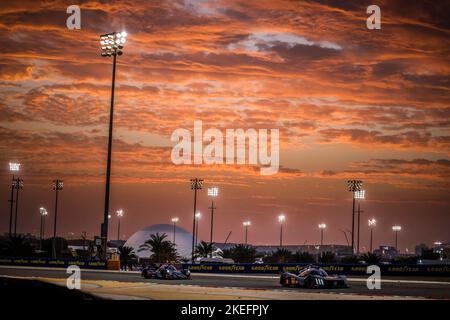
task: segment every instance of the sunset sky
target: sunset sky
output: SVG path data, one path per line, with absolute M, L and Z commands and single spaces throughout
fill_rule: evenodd
M 285 244 L 313 244 L 320 241 L 318 223 L 326 223 L 324 243 L 346 244 L 343 232 L 351 227 L 351 195 L 347 190 L 346 180 L 363 179 L 367 197 L 362 203 L 362 246 L 368 246 L 367 218 L 375 217 L 378 223 L 374 235 L 375 246 L 394 243 L 393 224 L 400 224 L 399 247 L 403 251 L 423 242 L 450 241 L 450 83 L 450 7 L 447 1 L 374 0 L 370 1 L 228 1 L 210 0 L 122 1 L 1 1 L 0 6 L 0 214 L 0 232 L 8 231 L 9 211 L 10 160 L 20 162 L 24 188 L 20 195 L 18 232 L 39 233 L 39 206 L 45 206 L 49 212 L 47 231 L 52 228 L 54 194 L 50 186 L 53 179 L 63 179 L 58 226 L 58 234 L 79 236 L 85 230 L 91 238 L 99 232 L 103 214 L 109 108 L 111 87 L 112 59 L 100 57 L 99 34 L 127 30 L 128 36 L 123 55 L 118 57 L 112 171 L 111 210 L 125 209 L 122 227 L 124 239 L 146 225 L 169 222 L 172 216 L 180 217 L 180 227 L 192 230 L 193 193 L 188 179 L 198 177 L 205 179 L 205 186 L 218 186 L 215 241 L 223 242 L 231 230 L 230 242 L 243 242 L 243 220 L 250 220 L 249 241 L 255 244 L 276 244 L 280 235 L 276 216 L 282 212 L 286 215 Z M 194 120 L 202 120 L 204 129 L 280 129 L 280 172 L 271 176 L 260 176 L 259 167 L 247 165 L 173 165 L 170 156 L 173 145 L 169 136 L 178 128 L 193 130 Z M 203 189 L 199 194 L 200 238 L 209 239 L 208 197 Z M 368 30 L 366 7 L 375 3 L 381 7 L 382 30 Z M 81 30 L 68 30 L 66 7 L 79 3 L 81 10 Z M 110 232 L 115 239 L 117 220 L 112 219 Z

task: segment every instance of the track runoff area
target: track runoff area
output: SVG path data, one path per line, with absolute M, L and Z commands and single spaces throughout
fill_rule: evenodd
M 133 300 L 248 300 L 258 299 L 281 300 L 408 300 L 444 299 L 450 300 L 450 278 L 412 277 L 381 277 L 381 289 L 367 289 L 367 277 L 352 276 L 347 278 L 351 288 L 335 289 L 320 289 L 286 288 L 280 285 L 278 275 L 217 274 L 193 273 L 191 280 L 166 280 L 144 279 L 138 271 L 114 271 L 81 269 L 81 290 L 99 297 L 110 299 Z M 55 268 L 0 266 L 0 277 L 39 280 L 66 286 L 69 275 L 65 269 Z

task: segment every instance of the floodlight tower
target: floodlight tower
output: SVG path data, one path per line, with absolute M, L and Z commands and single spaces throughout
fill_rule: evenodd
M 121 218 L 122 218 L 124 214 L 124 210 L 122 209 L 120 209 L 116 211 L 116 213 L 118 220 L 118 225 L 117 240 L 120 240 L 120 234 Z
M 14 237 L 18 236 L 17 235 L 17 231 L 18 215 L 19 197 L 19 190 L 22 190 L 23 188 L 23 179 L 20 179 L 18 176 L 14 181 L 14 187 L 16 190 L 16 204 L 15 209 L 14 228 Z
M 352 224 L 351 222 L 352 228 L 352 232 L 351 234 L 352 238 L 351 249 L 353 255 L 354 253 L 354 243 L 355 243 L 354 239 L 355 227 L 354 228 L 355 220 L 355 192 L 363 190 L 362 189 L 362 183 L 364 183 L 360 180 L 348 180 L 347 183 L 349 192 L 352 192 Z
M 278 221 L 280 224 L 280 247 L 282 247 L 283 233 L 283 223 L 284 223 L 286 218 L 284 214 L 280 214 L 278 217 Z
M 358 201 L 357 221 L 357 250 L 356 250 L 359 255 L 360 252 L 360 217 L 363 212 L 360 208 L 360 201 Z M 356 191 L 354 195 L 355 199 L 361 200 L 365 199 L 365 190 L 359 190 L 361 191 Z
M 124 30 L 123 32 L 116 32 L 105 34 L 100 36 L 101 56 L 106 57 L 113 57 L 112 85 L 110 110 L 108 143 L 107 164 L 106 179 L 104 212 L 103 223 L 101 229 L 102 250 L 103 258 L 106 259 L 107 257 L 108 220 L 109 210 L 110 184 L 111 162 L 111 155 L 112 141 L 113 127 L 114 105 L 115 78 L 116 72 L 116 60 L 118 55 L 122 55 L 122 50 L 126 40 L 127 34 Z
M 326 227 L 326 224 L 324 223 L 322 223 L 318 225 L 319 230 L 320 228 L 321 235 L 321 239 L 320 244 L 322 248 L 323 245 L 323 232 Z
M 208 208 L 211 209 L 211 219 L 210 224 L 211 222 L 210 231 L 210 241 L 211 251 L 213 247 L 213 245 L 212 247 L 213 241 L 213 229 L 214 209 L 216 209 L 216 207 L 214 205 L 214 197 L 215 199 L 218 195 L 219 190 L 218 187 L 209 187 L 207 191 L 208 196 L 211 197 L 211 206 Z M 212 250 L 210 253 L 210 257 L 212 258 Z
M 176 242 L 176 224 L 179 220 L 179 218 L 177 217 L 175 217 L 171 219 L 171 221 L 173 224 L 173 243 L 175 246 Z
M 245 244 L 249 243 L 248 242 L 248 228 L 251 224 L 251 222 L 249 221 L 245 221 L 244 220 L 243 225 L 245 228 Z
M 194 202 L 193 221 L 193 232 L 192 244 L 191 261 L 193 264 L 194 260 L 195 241 L 196 221 L 196 210 L 197 194 L 197 190 L 201 190 L 203 186 L 203 179 L 194 178 L 190 180 L 191 184 L 191 189 L 194 190 Z
M 402 227 L 399 225 L 396 225 L 392 226 L 392 229 L 395 233 L 395 249 L 398 250 L 398 232 L 402 230 Z
M 53 258 L 56 258 L 56 244 L 57 224 L 58 202 L 58 197 L 59 191 L 63 190 L 63 185 L 64 187 L 63 181 L 59 179 L 57 179 L 53 181 L 53 189 L 55 192 L 55 204 L 54 223 L 53 235 L 52 248 L 52 252 Z
M 195 215 L 196 222 L 195 235 L 194 233 L 195 242 L 195 246 L 197 246 L 198 242 L 198 232 L 199 224 L 201 217 L 201 213 L 199 212 L 198 211 Z
M 368 225 L 370 228 L 370 252 L 372 252 L 373 246 L 372 248 L 373 238 L 373 229 L 376 225 L 376 219 L 374 218 L 368 220 Z
M 10 203 L 10 210 L 9 229 L 9 237 L 13 236 L 12 235 L 12 224 L 13 216 L 14 196 L 14 191 L 16 183 L 14 173 L 19 171 L 20 169 L 20 163 L 9 162 L 9 171 L 13 173 L 12 178 L 11 188 Z
M 40 207 L 40 222 L 41 220 L 40 227 L 40 248 L 42 251 L 42 243 L 43 239 L 45 236 L 45 219 L 48 214 L 47 210 L 43 207 Z

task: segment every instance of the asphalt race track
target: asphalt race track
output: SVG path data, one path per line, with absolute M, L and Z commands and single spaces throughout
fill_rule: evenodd
M 279 284 L 277 275 L 254 275 L 200 274 L 194 273 L 191 280 L 153 280 L 143 279 L 138 272 L 125 272 L 90 270 L 81 270 L 82 281 L 110 281 L 130 284 L 135 283 L 148 283 L 183 287 L 187 285 L 191 287 L 207 287 L 212 292 L 216 288 L 245 289 L 272 292 L 284 291 L 282 292 L 326 293 L 337 296 L 356 295 L 371 297 L 408 297 L 442 299 L 450 299 L 450 278 L 402 277 L 396 277 L 382 278 L 382 290 L 369 290 L 366 285 L 366 279 L 361 277 L 348 277 L 351 288 L 343 289 L 316 289 L 284 288 Z M 47 278 L 64 279 L 68 276 L 65 269 L 47 268 L 21 267 L 0 266 L 0 276 L 31 278 Z

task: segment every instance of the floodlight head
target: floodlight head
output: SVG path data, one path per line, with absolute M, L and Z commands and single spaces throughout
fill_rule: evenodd
M 101 54 L 103 57 L 107 57 L 119 55 L 122 55 L 123 53 L 121 49 L 123 49 L 123 46 L 126 41 L 126 39 L 127 33 L 123 31 L 124 32 L 115 32 L 108 34 L 102 35 L 100 36 Z
M 124 213 L 125 212 L 121 209 L 120 209 L 116 211 L 117 217 L 123 217 Z
M 438 246 L 442 245 L 442 242 L 438 241 L 437 241 L 433 243 L 435 244 L 434 245 Z
M 43 207 L 40 208 L 40 213 L 42 216 L 46 216 L 48 214 L 47 210 Z
M 243 226 L 247 227 L 251 225 L 251 222 L 249 221 L 244 221 L 243 224 Z
M 322 223 L 318 225 L 318 228 L 321 229 L 325 229 L 326 228 L 326 224 L 324 223 Z
M 217 197 L 218 195 L 219 190 L 218 187 L 209 187 L 207 192 L 208 196 L 213 197 Z
M 349 180 L 347 181 L 348 189 L 350 192 L 354 192 L 362 190 L 362 183 L 364 183 L 360 180 Z
M 278 221 L 281 223 L 283 223 L 284 222 L 286 217 L 285 216 L 284 214 L 280 214 L 278 217 Z
M 112 216 L 110 215 L 112 214 L 108 214 L 108 219 L 111 219 Z
M 394 225 L 393 227 L 392 225 L 392 230 L 395 231 L 401 231 L 402 227 L 398 225 Z
M 194 179 L 190 179 L 191 183 L 191 189 L 194 190 L 198 190 L 202 189 L 203 185 L 203 179 L 199 179 L 195 178 Z
M 177 223 L 179 220 L 179 218 L 177 217 L 175 217 L 170 220 L 174 223 Z
M 53 186 L 53 190 L 63 190 L 63 187 L 64 185 L 62 180 L 56 179 L 58 180 L 54 180 L 52 186 Z
M 11 171 L 15 172 L 20 170 L 20 163 L 15 163 L 9 162 L 9 166 L 10 170 Z
M 201 213 L 199 212 L 198 212 L 195 214 L 195 218 L 198 219 L 202 218 L 201 217 Z
M 376 226 L 376 219 L 374 218 L 368 220 L 368 225 L 369 227 L 373 227 Z
M 19 189 L 17 190 L 23 189 L 23 179 L 17 178 L 12 181 L 12 185 L 13 189 Z
M 365 199 L 365 190 L 357 190 L 359 191 L 355 191 L 354 194 L 355 199 Z

